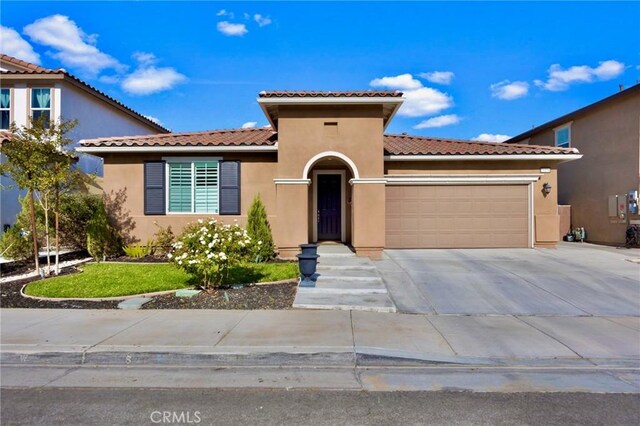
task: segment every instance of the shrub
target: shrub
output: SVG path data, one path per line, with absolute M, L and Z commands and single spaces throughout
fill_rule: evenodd
M 259 193 L 254 199 L 248 213 L 247 230 L 248 235 L 255 241 L 261 241 L 261 244 L 254 245 L 254 254 L 256 261 L 266 261 L 272 259 L 275 255 L 273 239 L 272 234 L 265 207 L 261 199 Z
M 218 287 L 225 283 L 228 276 L 229 268 L 249 259 L 254 249 L 252 241 L 246 231 L 237 225 L 226 225 L 213 220 L 206 222 L 200 219 L 197 223 L 187 226 L 178 240 L 173 246 L 173 251 L 168 255 L 172 262 L 195 278 L 200 286 L 205 289 Z
M 154 235 L 155 242 L 154 246 L 156 254 L 162 255 L 166 255 L 170 253 L 172 246 L 175 241 L 175 236 L 173 233 L 170 225 L 166 228 L 156 224 L 159 229 Z
M 85 249 L 87 241 L 87 225 L 96 212 L 102 204 L 101 196 L 90 194 L 71 193 L 61 195 L 60 200 L 60 214 L 59 218 L 60 234 L 60 245 L 77 249 Z
M 4 232 L 0 240 L 0 256 L 17 261 L 28 261 L 33 255 L 32 241 L 29 232 L 22 229 L 18 226 L 14 225 Z
M 121 239 L 116 231 L 109 222 L 105 208 L 104 203 L 100 203 L 99 207 L 90 220 L 87 225 L 87 249 L 90 255 L 97 261 L 104 260 L 109 256 L 116 256 L 120 254 L 122 245 Z
M 143 245 L 138 243 L 126 245 L 123 249 L 125 255 L 132 258 L 140 258 L 154 254 L 154 240 L 148 240 L 146 244 L 147 245 Z

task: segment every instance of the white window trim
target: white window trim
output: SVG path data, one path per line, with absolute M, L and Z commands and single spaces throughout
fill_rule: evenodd
M 312 182 L 313 204 L 313 241 L 318 242 L 317 204 L 317 193 L 318 187 L 317 183 L 319 174 L 337 174 L 341 176 L 341 242 L 346 242 L 346 170 L 315 170 L 311 173 L 313 177 Z
M 53 96 L 53 88 L 47 87 L 32 87 L 29 92 L 29 105 L 30 117 L 33 118 L 33 111 L 49 111 L 49 118 L 50 122 L 53 119 L 52 114 L 52 106 L 54 101 Z M 49 89 L 50 95 L 49 108 L 33 108 L 33 90 L 41 90 L 43 89 Z
M 572 146 L 572 122 L 571 122 L 564 124 L 553 129 L 554 131 L 554 147 L 571 148 Z M 568 129 L 568 145 L 564 146 L 562 146 L 558 145 L 558 132 L 565 129 Z
M 9 107 L 5 108 L 0 107 L 0 111 L 8 111 L 9 113 L 9 126 L 11 125 L 12 121 L 12 114 L 11 110 L 13 98 L 13 92 L 11 88 L 7 87 L 3 87 L 0 89 L 4 90 L 8 90 L 9 92 Z M 0 122 L 0 130 L 9 130 L 9 128 L 2 128 Z
M 190 215 L 194 216 L 211 215 L 219 215 L 220 207 L 218 199 L 218 211 L 213 213 L 207 212 L 197 212 L 193 211 L 189 212 L 172 212 L 169 210 L 170 206 L 170 200 L 169 195 L 170 187 L 169 164 L 172 163 L 191 163 L 191 175 L 192 179 L 191 198 L 192 202 L 191 204 L 192 210 L 195 210 L 195 186 L 194 182 L 195 176 L 195 162 L 211 162 L 216 161 L 218 164 L 217 172 L 218 194 L 219 196 L 220 182 L 220 168 L 219 164 L 223 157 L 162 157 L 162 160 L 165 161 L 165 215 Z

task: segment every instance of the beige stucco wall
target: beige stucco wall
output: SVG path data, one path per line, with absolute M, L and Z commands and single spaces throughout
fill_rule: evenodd
M 309 173 L 304 175 L 305 168 L 319 154 L 330 152 L 340 153 L 354 163 L 360 178 L 382 177 L 383 171 L 383 118 L 382 106 L 281 106 L 279 110 L 278 131 L 278 166 L 277 177 L 281 179 L 312 179 L 311 166 Z M 309 241 L 312 216 L 309 189 L 306 185 L 277 185 L 277 206 L 279 220 L 274 237 L 280 244 L 281 253 L 287 257 L 298 251 L 298 245 Z M 384 186 L 371 199 L 381 202 L 378 209 L 367 209 L 371 200 L 364 194 L 375 192 L 373 188 L 360 190 L 357 182 L 352 188 L 347 189 L 347 195 L 352 201 L 346 220 L 349 237 L 358 254 L 367 255 L 375 252 L 374 257 L 380 254 L 384 244 Z M 324 156 L 316 162 L 318 167 L 332 167 L 336 162 L 349 170 L 354 177 L 357 171 L 347 166 L 348 161 L 335 156 Z
M 102 184 L 106 197 L 112 200 L 120 200 L 116 203 L 121 206 L 121 213 L 132 221 L 134 226 L 131 232 L 131 236 L 143 242 L 153 237 L 158 228 L 155 224 L 164 227 L 171 225 L 175 234 L 179 233 L 184 226 L 200 218 L 216 218 L 227 223 L 237 222 L 242 225 L 246 224 L 247 213 L 254 196 L 259 193 L 265 205 L 270 223 L 276 223 L 276 195 L 273 181 L 276 172 L 277 158 L 276 154 L 225 154 L 223 158 L 227 160 L 241 160 L 241 215 L 172 214 L 162 215 L 144 215 L 144 181 L 143 162 L 150 160 L 161 160 L 163 156 L 159 154 L 110 154 L 104 156 L 104 180 Z M 193 158 L 193 155 L 176 155 L 170 157 L 181 157 Z
M 558 240 L 559 217 L 557 207 L 558 203 L 557 166 L 557 161 L 524 161 L 520 160 L 498 161 L 427 161 L 423 162 L 413 161 L 389 161 L 385 163 L 385 175 L 418 174 L 521 174 L 525 175 L 534 174 L 540 175 L 539 180 L 533 183 L 533 210 L 534 242 L 536 246 L 545 247 L 555 246 Z M 542 188 L 545 182 L 552 186 L 552 193 L 545 195 Z M 550 173 L 540 173 L 541 168 L 551 168 Z
M 623 194 L 639 188 L 640 160 L 640 96 L 636 95 L 612 102 L 575 119 L 571 125 L 571 144 L 583 154 L 582 159 L 560 165 L 558 172 L 558 185 L 559 203 L 571 205 L 572 227 L 582 226 L 586 228 L 588 241 L 609 244 L 622 244 L 625 240 L 626 221 L 609 220 L 608 212 L 608 195 Z M 553 128 L 530 137 L 530 144 L 554 146 L 555 141 Z M 630 216 L 631 220 L 639 220 L 638 216 Z

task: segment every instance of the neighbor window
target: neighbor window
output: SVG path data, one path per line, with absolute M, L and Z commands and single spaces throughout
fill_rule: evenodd
M 555 129 L 555 146 L 563 148 L 569 148 L 571 145 L 571 125 L 567 125 L 562 127 Z
M 219 187 L 218 164 L 217 160 L 211 161 L 199 161 L 167 162 L 168 190 L 168 213 L 218 213 L 218 191 Z
M 10 89 L 4 88 L 0 90 L 0 129 L 9 129 L 10 125 L 10 112 L 11 102 Z
M 44 116 L 47 123 L 51 118 L 51 89 L 47 88 L 31 88 L 31 115 L 34 120 L 38 119 Z

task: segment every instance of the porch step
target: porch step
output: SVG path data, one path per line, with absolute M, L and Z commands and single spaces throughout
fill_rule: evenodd
M 315 287 L 300 288 L 299 291 L 308 292 L 329 292 L 337 294 L 343 293 L 346 294 L 383 294 L 387 293 L 387 288 L 382 280 L 357 280 L 333 278 L 329 279 L 320 279 L 319 277 Z
M 347 272 L 360 271 L 365 270 L 376 271 L 376 267 L 374 266 L 363 263 L 364 264 L 348 265 L 343 265 L 323 264 L 319 262 L 317 267 L 317 271 L 321 272 L 322 271 L 330 271 L 338 273 Z
M 356 257 L 354 252 L 351 251 L 346 245 L 340 244 L 320 244 L 317 249 L 317 253 L 322 257 Z
M 331 256 L 320 254 L 320 257 L 318 259 L 318 269 L 326 266 L 335 267 L 348 267 L 369 266 L 373 267 L 372 261 L 368 258 L 364 257 L 350 256 Z
M 299 292 L 293 304 L 293 308 L 332 310 L 353 310 L 379 312 L 396 312 L 395 306 L 387 294 L 333 294 L 321 293 Z
M 319 277 L 329 279 L 351 279 L 355 280 L 366 279 L 371 279 L 375 278 L 379 280 L 380 277 L 375 269 L 361 268 L 347 268 L 337 269 L 323 268 L 317 267 L 317 273 Z

